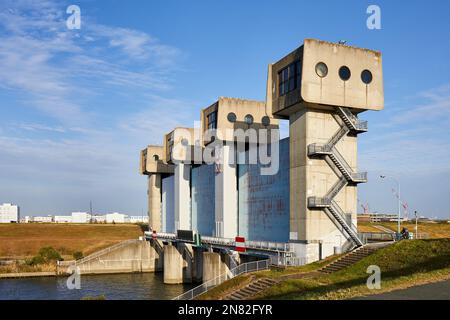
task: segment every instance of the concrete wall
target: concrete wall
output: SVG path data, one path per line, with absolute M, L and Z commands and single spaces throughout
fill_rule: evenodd
M 158 231 L 162 231 L 161 210 L 161 185 L 162 183 L 161 178 L 161 174 L 150 174 L 148 177 L 148 208 L 149 224 L 152 229 Z
M 169 176 L 162 179 L 162 206 L 161 210 L 162 222 L 162 231 L 166 232 L 175 233 L 175 217 L 174 194 L 174 176 Z
M 179 163 L 175 165 L 174 184 L 174 192 L 175 214 L 175 230 L 191 230 L 191 207 L 190 176 L 191 166 L 183 163 Z
M 163 258 L 161 254 L 147 241 L 141 241 L 137 240 L 124 246 L 101 255 L 89 261 L 76 265 L 80 268 L 81 274 L 97 274 L 118 273 L 141 272 L 150 272 L 161 271 Z
M 214 218 L 215 202 L 214 198 L 215 194 L 215 165 L 203 165 L 198 167 L 194 167 L 191 174 L 192 196 L 192 229 L 198 231 L 201 235 L 210 236 L 214 235 L 215 222 Z
M 256 240 L 280 242 L 289 242 L 289 137 L 280 141 L 279 154 L 279 172 L 275 175 L 260 175 L 261 164 L 255 164 L 251 165 L 243 164 L 238 166 L 239 200 L 239 235 L 244 237 L 248 240 Z
M 224 260 L 225 257 L 219 253 L 213 252 L 203 252 L 203 283 L 208 281 L 224 274 L 230 270 Z
M 322 249 L 325 256 L 333 254 L 335 246 L 339 246 L 346 242 L 347 235 L 339 230 L 323 210 L 310 210 L 307 206 L 307 198 L 312 196 L 323 197 L 337 181 L 338 177 L 328 163 L 323 158 L 309 158 L 307 154 L 307 146 L 313 143 L 320 143 L 325 144 L 340 128 L 331 111 L 310 109 L 304 109 L 290 116 L 290 199 L 290 239 L 294 241 L 300 241 L 308 243 L 323 241 Z M 357 190 L 355 186 L 347 186 L 334 198 L 344 212 L 351 213 L 352 221 L 356 226 Z M 351 167 L 356 171 L 357 155 L 357 137 L 346 136 L 335 146 Z
M 183 283 L 183 259 L 182 255 L 178 250 L 176 246 L 172 245 L 164 245 L 164 284 L 179 284 Z
M 215 208 L 216 236 L 226 238 L 235 238 L 238 234 L 238 208 L 237 175 L 237 165 L 235 160 L 230 160 L 230 158 L 236 154 L 229 149 L 235 147 L 233 146 L 224 145 L 222 149 L 220 169 L 215 176 Z

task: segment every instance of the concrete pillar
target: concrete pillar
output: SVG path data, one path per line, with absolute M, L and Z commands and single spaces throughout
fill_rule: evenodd
M 183 283 L 192 283 L 193 279 L 194 268 L 194 252 L 193 248 L 191 244 L 184 243 L 180 243 L 179 242 L 178 247 L 179 252 L 181 252 L 183 260 L 182 270 L 183 276 Z
M 198 283 L 202 282 L 203 276 L 203 257 L 204 249 L 200 247 L 195 247 L 194 249 L 193 247 L 194 258 L 193 273 L 192 277 L 193 282 L 198 282 Z
M 219 170 L 216 171 L 215 184 L 215 206 L 216 236 L 223 238 L 235 238 L 238 234 L 238 208 L 237 177 L 236 153 L 233 146 L 224 145 L 221 151 L 221 163 L 218 167 Z
M 166 245 L 164 248 L 164 284 L 179 284 L 183 283 L 183 257 L 175 246 L 171 245 Z
M 227 266 L 222 260 L 221 253 L 209 252 L 203 252 L 203 283 L 208 281 L 224 274 L 229 271 Z
M 149 224 L 152 229 L 158 231 L 162 231 L 161 206 L 161 174 L 153 173 L 148 176 L 148 208 Z
M 182 163 L 178 163 L 175 167 L 175 188 L 174 192 L 175 196 L 175 230 L 191 230 L 191 216 L 190 181 L 190 167 L 192 166 Z
M 150 239 L 150 244 L 154 249 L 155 253 L 155 257 L 154 262 L 155 271 L 163 271 L 164 267 L 164 245 L 160 240 L 156 239 L 152 239 L 151 241 Z
M 321 240 L 323 257 L 333 254 L 333 247 L 342 245 L 342 237 L 348 237 L 341 232 L 323 210 L 310 210 L 307 205 L 307 198 L 314 196 L 323 198 L 333 186 L 340 179 L 327 162 L 322 158 L 309 158 L 307 152 L 308 146 L 313 143 L 326 144 L 340 128 L 335 111 L 321 110 L 305 108 L 290 116 L 290 240 L 299 243 L 299 250 L 312 260 L 318 260 L 319 256 L 318 244 Z M 338 194 L 334 199 L 344 212 L 352 213 L 352 220 L 356 223 L 356 216 L 357 194 L 355 186 L 347 185 Z M 356 137 L 348 135 L 342 138 L 338 143 L 336 147 L 352 168 L 356 170 L 356 160 L 357 153 L 356 149 L 357 141 Z

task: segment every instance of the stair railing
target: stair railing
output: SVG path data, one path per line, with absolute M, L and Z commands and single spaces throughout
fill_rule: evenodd
M 211 279 L 192 289 L 172 299 L 173 300 L 191 300 L 228 280 L 229 280 L 239 275 L 246 273 L 260 271 L 269 269 L 270 265 L 270 259 L 266 260 L 263 260 L 246 263 L 240 265 L 234 268 L 229 271 L 222 274 L 215 278 Z

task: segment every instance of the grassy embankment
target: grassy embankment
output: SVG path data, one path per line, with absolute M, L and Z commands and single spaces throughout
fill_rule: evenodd
M 429 223 L 419 222 L 418 225 L 418 232 L 428 234 L 430 238 L 450 238 L 450 223 L 444 222 L 433 223 Z M 360 232 L 382 232 L 375 228 L 374 225 L 379 225 L 387 228 L 395 232 L 396 232 L 397 228 L 397 222 L 368 223 L 370 222 L 358 222 L 358 228 Z M 401 223 L 401 228 L 406 227 L 411 232 L 415 233 L 415 224 L 409 222 L 407 223 Z
M 118 224 L 112 225 L 98 224 L 0 224 L 0 259 L 17 259 L 26 260 L 36 256 L 42 248 L 48 247 L 52 247 L 66 260 L 72 260 L 74 253 L 80 252 L 85 256 L 121 241 L 139 237 L 142 233 L 139 226 L 130 224 Z M 0 266 L 0 273 L 25 272 L 54 271 L 55 263 L 41 263 L 37 265 L 30 265 L 26 263 L 17 263 L 12 265 Z
M 347 299 L 359 296 L 375 294 L 427 283 L 450 279 L 450 239 L 432 239 L 422 240 L 402 241 L 391 246 L 381 249 L 372 255 L 341 271 L 328 275 L 322 274 L 313 278 L 299 279 L 282 279 L 287 274 L 313 271 L 318 269 L 325 262 L 313 264 L 299 268 L 289 268 L 284 271 L 271 271 L 257 273 L 258 277 L 264 276 L 281 279 L 277 285 L 261 293 L 257 299 Z M 250 276 L 246 275 L 234 279 L 214 289 L 206 295 L 202 296 L 202 299 L 217 299 L 234 288 L 238 288 L 248 283 Z M 378 265 L 381 270 L 381 290 L 369 290 L 365 284 L 369 275 L 366 271 L 369 265 Z

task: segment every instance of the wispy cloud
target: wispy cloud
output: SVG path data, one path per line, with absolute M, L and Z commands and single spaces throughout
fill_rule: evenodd
M 165 68 L 174 62 L 179 53 L 179 49 L 163 44 L 149 34 L 136 30 L 100 25 L 87 17 L 80 32 L 66 29 L 64 6 L 61 2 L 7 1 L 3 4 L 0 16 L 0 87 L 23 91 L 26 95 L 28 104 L 59 120 L 71 123 L 87 121 L 83 106 L 76 97 L 80 96 L 80 92 L 94 95 L 98 93 L 98 87 L 93 90 L 82 85 L 83 79 L 89 79 L 102 87 L 118 87 L 122 90 L 126 87 L 139 87 L 151 90 L 167 90 L 170 86 L 170 80 L 165 73 Z M 130 62 L 137 60 L 139 67 L 130 67 Z M 1 32 L 2 26 L 5 32 Z
M 394 172 L 417 176 L 450 172 L 450 141 L 449 137 L 450 127 L 450 85 L 445 85 L 421 92 L 407 100 L 408 107 L 394 112 L 389 110 L 381 111 L 387 115 L 374 126 L 371 126 L 370 134 L 361 137 L 360 160 L 360 165 L 365 169 L 378 172 Z
M 170 91 L 172 84 L 172 68 L 181 56 L 180 50 L 164 43 L 148 33 L 133 29 L 99 24 L 91 17 L 83 15 L 82 31 L 67 30 L 65 25 L 67 3 L 60 1 L 5 0 L 0 3 L 0 90 L 15 98 L 6 104 L 0 100 L 0 112 L 13 112 L 15 103 L 30 108 L 31 119 L 5 123 L 0 129 L 0 180 L 7 183 L 0 184 L 0 198 L 18 199 L 27 213 L 39 213 L 40 208 L 54 211 L 57 204 L 63 210 L 78 210 L 77 204 L 80 200 L 95 196 L 105 210 L 128 210 L 139 206 L 136 201 L 145 205 L 145 179 L 138 174 L 139 150 L 152 141 L 161 142 L 161 135 L 171 129 L 171 125 L 191 123 L 187 104 L 173 98 L 165 98 L 161 95 Z M 122 95 L 133 97 L 127 102 L 134 107 L 128 111 L 114 99 Z M 164 118 L 157 108 L 170 107 L 174 113 Z M 105 109 L 97 106 L 106 99 L 110 105 Z

